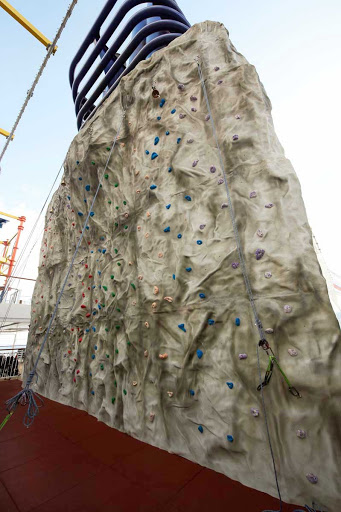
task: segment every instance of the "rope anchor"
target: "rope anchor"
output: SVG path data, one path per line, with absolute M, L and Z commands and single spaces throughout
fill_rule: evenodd
M 294 396 L 298 398 L 302 397 L 296 388 L 292 386 L 289 380 L 284 372 L 280 366 L 268 343 L 265 339 L 259 340 L 259 346 L 263 348 L 266 352 L 269 358 L 269 362 L 266 371 L 265 375 L 264 380 L 257 388 L 258 391 L 261 391 L 262 388 L 269 384 L 272 376 L 274 365 L 276 365 L 283 376 L 288 386 L 290 393 Z M 269 355 L 269 349 L 272 352 Z

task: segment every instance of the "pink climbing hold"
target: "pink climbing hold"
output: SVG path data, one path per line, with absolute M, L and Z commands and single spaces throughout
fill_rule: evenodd
M 318 482 L 318 477 L 312 473 L 308 473 L 306 476 L 307 479 L 310 483 L 315 484 Z
M 239 354 L 239 359 L 242 360 L 247 358 L 247 354 L 245 353 L 241 353 L 243 354 Z

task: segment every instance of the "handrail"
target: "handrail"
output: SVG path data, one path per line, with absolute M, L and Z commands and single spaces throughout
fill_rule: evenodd
M 115 73 L 116 69 L 126 60 L 128 55 L 136 48 L 144 36 L 154 32 L 153 27 L 150 31 L 151 24 L 144 27 L 131 42 L 114 64 L 105 77 L 100 83 L 90 97 L 81 108 L 77 116 L 77 125 L 79 130 L 82 122 L 82 118 L 92 106 L 94 102 L 105 88 L 107 84 Z M 182 31 L 159 36 L 148 43 L 143 47 L 130 64 L 110 88 L 100 103 L 116 88 L 121 78 L 133 69 L 137 63 L 146 58 L 152 51 L 163 47 L 170 42 L 184 33 L 187 29 L 186 25 L 180 24 L 183 28 Z M 90 113 L 93 115 L 98 106 Z M 156 25 L 162 22 L 154 22 Z M 180 23 L 175 21 L 171 23 Z M 143 34 L 140 33 L 145 30 Z
M 78 92 L 78 86 L 102 50 L 104 49 L 107 42 L 113 34 L 129 10 L 141 3 L 145 3 L 145 0 L 127 0 L 122 6 L 103 34 L 97 42 L 95 47 L 74 79 L 72 86 L 73 101 L 76 99 Z M 186 19 L 173 0 L 162 0 L 162 2 L 156 2 L 165 4 L 165 6 L 157 5 L 147 7 L 137 12 L 130 18 L 118 37 L 122 43 L 117 46 L 118 49 L 134 28 L 140 21 L 155 16 L 162 16 L 179 21 L 181 21 L 190 26 Z M 108 51 L 97 69 L 101 68 L 100 72 L 104 71 L 105 65 L 104 60 L 109 61 L 107 57 Z M 112 57 L 115 56 L 111 53 Z M 78 113 L 76 108 L 76 114 Z
M 186 32 L 191 25 L 185 17 L 175 0 L 155 0 L 133 14 L 125 24 L 109 48 L 105 45 L 115 33 L 128 12 L 140 4 L 145 4 L 146 0 L 125 0 L 101 36 L 100 29 L 117 2 L 117 0 L 108 0 L 84 40 L 71 63 L 69 71 L 69 79 L 76 112 L 78 129 L 99 108 L 95 104 L 102 92 L 108 89 L 99 104 L 116 88 L 121 78 L 135 67 L 138 62 L 149 57 L 151 53 L 165 46 L 172 40 Z M 75 76 L 77 66 L 90 45 L 96 41 L 96 44 Z M 118 52 L 131 35 L 131 40 L 120 56 Z M 99 55 L 102 60 L 94 69 L 91 68 Z M 88 100 L 85 96 L 95 84 L 95 89 Z M 96 82 L 104 70 L 105 76 L 97 85 Z M 80 89 L 78 90 L 83 79 L 87 79 Z M 139 30 L 141 23 L 145 25 Z

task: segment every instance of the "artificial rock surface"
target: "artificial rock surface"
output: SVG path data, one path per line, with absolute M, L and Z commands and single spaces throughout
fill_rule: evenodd
M 194 58 L 199 56 L 222 152 L 242 246 L 258 312 L 265 329 L 274 331 L 266 336 L 287 376 L 303 397 L 293 397 L 277 367 L 264 393 L 270 431 L 283 500 L 310 505 L 313 500 L 330 512 L 339 510 L 340 424 L 340 331 L 328 298 L 326 286 L 315 255 L 298 179 L 274 132 L 270 102 L 254 68 L 235 49 L 221 23 L 207 22 L 197 25 L 129 73 L 72 142 L 67 157 L 63 181 L 54 196 L 47 214 L 38 278 L 34 294 L 26 364 L 26 377 L 38 352 L 80 234 L 122 116 L 122 107 L 127 107 L 119 139 L 111 157 L 82 242 L 66 286 L 52 330 L 38 366 L 38 380 L 33 389 L 54 400 L 88 411 L 100 420 L 139 439 L 202 464 L 258 490 L 277 496 L 262 409 L 256 349 L 259 340 L 243 279 L 237 252 L 218 154 Z M 264 351 L 259 351 L 262 376 L 269 361 Z M 162 97 L 151 98 L 153 81 Z M 256 249 L 265 249 L 263 257 L 256 259 Z M 309 474 L 317 475 L 317 484 L 306 479 Z M 304 430 L 306 438 L 298 437 L 297 430 Z M 259 416 L 254 416 L 250 409 L 259 409 Z

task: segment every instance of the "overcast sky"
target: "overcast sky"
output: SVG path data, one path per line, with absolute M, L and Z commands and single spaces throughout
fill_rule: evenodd
M 340 72 L 341 60 L 341 2 L 337 0 L 241 0 L 237 1 L 227 0 L 178 0 L 191 25 L 208 19 L 223 22 L 229 31 L 233 44 L 256 68 L 273 106 L 273 115 L 276 132 L 299 177 L 310 224 L 319 244 L 328 267 L 341 276 L 340 196 L 341 188 L 340 156 L 341 136 L 340 123 L 341 115 Z M 28 219 L 23 237 L 24 241 L 43 203 L 71 142 L 76 133 L 76 121 L 68 80 L 68 69 L 73 56 L 105 1 L 80 0 L 58 44 L 59 49 L 48 65 L 18 129 L 14 140 L 1 164 L 0 187 L 0 210 L 18 215 L 25 215 Z M 10 130 L 46 52 L 45 48 L 0 8 L 0 57 L 1 67 L 0 96 L 0 127 Z M 12 4 L 48 37 L 52 40 L 70 1 L 34 0 L 11 0 Z M 22 274 L 27 277 L 36 278 L 40 242 L 37 243 Z M 4 239 L 13 232 L 15 221 L 0 231 L 0 238 Z M 22 283 L 23 294 L 28 295 L 33 291 L 28 282 Z M 42 230 L 41 225 L 34 241 Z

